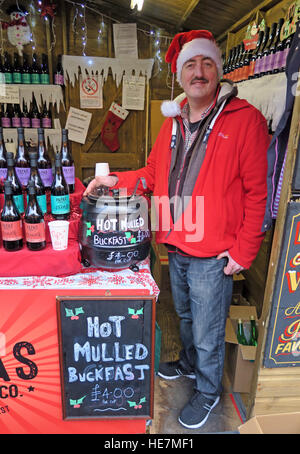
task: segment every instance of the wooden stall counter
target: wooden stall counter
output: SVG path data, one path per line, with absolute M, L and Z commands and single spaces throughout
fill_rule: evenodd
M 127 269 L 114 272 L 97 270 L 65 277 L 37 276 L 17 277 L 0 277 L 1 300 L 0 339 L 0 434 L 112 434 L 145 433 L 147 419 L 151 419 L 153 403 L 154 347 L 155 303 L 159 290 L 150 272 L 149 259 L 140 263 L 138 273 Z

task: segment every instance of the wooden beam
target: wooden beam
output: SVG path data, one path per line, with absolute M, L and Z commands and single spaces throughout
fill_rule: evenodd
M 251 19 L 259 10 L 268 9 L 279 3 L 283 0 L 265 0 L 257 6 L 244 16 L 232 26 L 221 34 L 216 39 L 217 42 L 221 42 L 225 40 L 227 36 L 228 33 L 233 33 L 239 30 L 240 29 L 251 20 Z
M 179 29 L 184 23 L 196 7 L 199 4 L 200 0 L 190 0 L 190 2 L 187 7 L 179 22 L 176 24 L 176 28 L 178 28 Z

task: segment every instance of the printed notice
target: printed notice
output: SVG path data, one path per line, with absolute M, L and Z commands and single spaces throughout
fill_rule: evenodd
M 115 53 L 115 57 L 120 58 L 129 57 L 138 58 L 137 35 L 137 29 L 135 23 L 131 23 L 129 24 L 113 24 L 114 47 Z
M 103 83 L 103 79 L 101 75 L 93 75 L 82 78 L 81 75 L 79 79 L 80 83 L 80 108 L 103 108 L 103 89 L 102 91 Z
M 70 108 L 65 128 L 68 129 L 69 140 L 83 144 L 85 143 L 88 130 L 91 119 L 92 114 L 76 108 L 70 106 Z
M 19 87 L 17 86 L 5 84 L 0 84 L 0 103 L 17 104 L 21 103 L 20 102 L 19 91 Z
M 144 110 L 145 92 L 145 77 L 141 76 L 142 77 L 129 76 L 131 77 L 125 76 L 123 77 L 122 100 L 122 107 L 129 110 Z

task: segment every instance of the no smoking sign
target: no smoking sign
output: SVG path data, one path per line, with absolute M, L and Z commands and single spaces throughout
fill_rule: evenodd
M 102 91 L 102 76 L 95 75 L 93 76 L 89 76 L 82 78 L 81 75 L 80 86 L 80 108 L 103 108 Z

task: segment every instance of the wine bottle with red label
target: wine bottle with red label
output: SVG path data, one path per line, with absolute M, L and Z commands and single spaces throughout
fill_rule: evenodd
M 23 246 L 23 239 L 22 222 L 20 214 L 14 202 L 13 197 L 13 193 L 12 186 L 10 181 L 6 180 L 4 184 L 5 200 L 3 209 L 1 215 L 1 229 L 3 245 L 4 249 L 10 252 L 16 251 L 20 250 Z
M 45 222 L 43 213 L 37 200 L 36 191 L 36 187 L 34 181 L 29 181 L 28 186 L 28 202 L 24 217 L 25 231 L 26 244 L 28 249 L 32 251 L 40 251 L 46 247 Z

